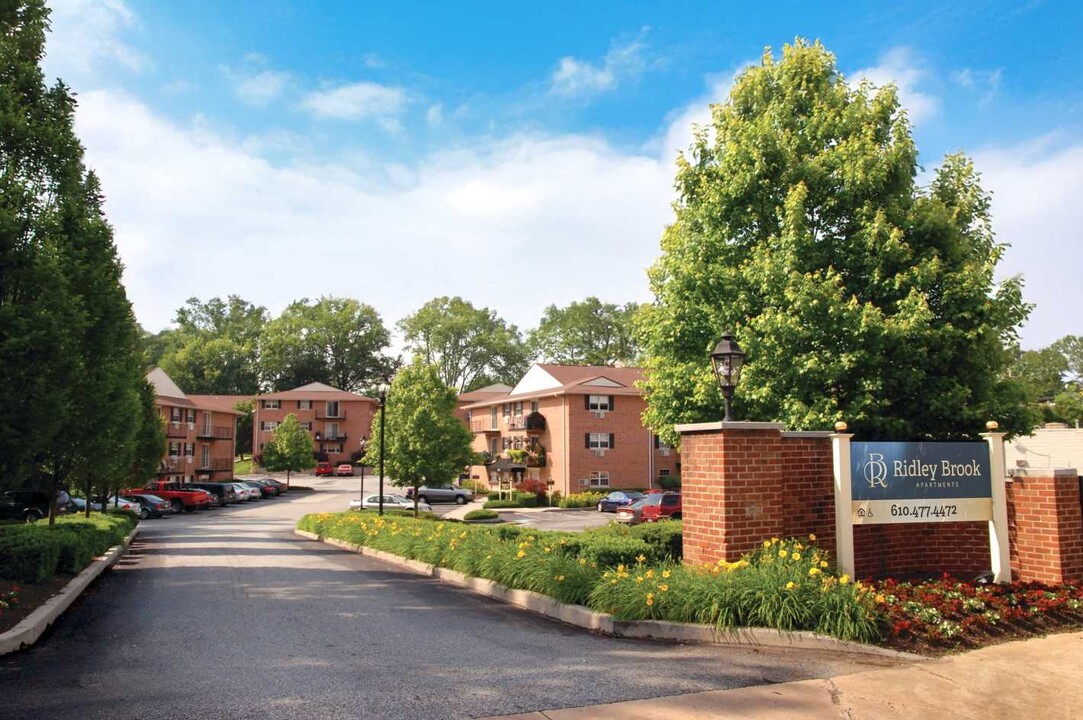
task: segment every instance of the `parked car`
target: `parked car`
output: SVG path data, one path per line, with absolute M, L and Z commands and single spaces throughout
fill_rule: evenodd
M 397 510 L 403 509 L 412 511 L 414 507 L 413 501 L 401 495 L 395 494 L 385 494 L 383 497 L 384 510 L 394 509 Z M 379 506 L 380 494 L 366 496 L 363 501 L 359 499 L 350 500 L 349 507 L 350 510 L 358 510 L 362 508 L 373 510 L 378 510 Z M 419 501 L 417 509 L 421 512 L 431 512 L 431 507 L 428 503 Z
M 618 508 L 627 506 L 645 497 L 644 494 L 636 491 L 612 491 L 604 498 L 599 502 L 597 508 L 599 512 L 616 512 Z
M 241 483 L 256 491 L 258 500 L 265 497 L 269 497 L 274 493 L 270 488 L 254 481 L 249 480 L 245 480 Z
M 19 520 L 27 522 L 33 522 L 48 516 L 49 510 L 49 498 L 46 492 L 34 490 L 9 490 L 0 495 L 0 519 Z
M 448 486 L 438 487 L 421 486 L 418 490 L 418 498 L 420 502 L 452 502 L 461 505 L 474 499 L 474 490 L 453 485 Z M 414 492 L 412 487 L 406 489 L 406 497 L 412 500 Z
M 334 475 L 334 466 L 329 462 L 321 462 L 317 462 L 314 473 L 317 477 L 330 476 Z
M 140 507 L 137 501 L 127 499 L 122 494 L 119 499 L 115 496 L 111 496 L 105 500 L 105 510 L 122 509 L 130 510 L 138 515 L 140 511 Z M 99 497 L 92 500 L 91 505 L 91 510 L 102 511 L 102 505 L 101 498 Z
M 278 490 L 278 494 L 285 494 L 288 490 L 288 486 L 280 481 L 270 477 L 261 477 L 256 480 L 274 487 Z
M 173 510 L 170 502 L 151 494 L 124 494 L 125 498 L 140 503 L 140 519 L 159 518 L 168 514 L 172 514 Z
M 170 481 L 153 481 L 141 489 L 132 489 L 133 493 L 149 492 L 171 502 L 175 512 L 185 511 L 191 512 L 197 509 L 208 509 L 211 504 L 211 496 L 207 492 L 189 485 Z
M 262 492 L 257 488 L 242 481 L 238 481 L 233 483 L 238 492 L 238 496 L 247 501 L 259 499 L 262 497 Z
M 232 502 L 236 502 L 236 493 L 235 489 L 231 483 L 221 482 L 197 482 L 190 485 L 207 491 L 214 497 L 215 504 L 219 506 L 225 506 Z
M 282 493 L 278 485 L 261 478 L 255 479 L 248 479 L 244 482 L 255 484 L 260 487 L 263 492 L 264 497 L 276 497 Z
M 650 494 L 630 506 L 623 507 L 617 510 L 617 520 L 634 524 L 641 522 L 654 522 L 665 519 L 681 519 L 682 502 L 680 493 L 672 492 L 659 493 Z
M 336 471 L 336 476 L 354 476 L 354 468 L 352 464 L 345 463 L 337 466 Z

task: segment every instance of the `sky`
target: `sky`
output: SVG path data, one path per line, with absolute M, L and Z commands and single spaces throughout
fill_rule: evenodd
M 689 144 L 692 124 L 708 121 L 710 103 L 722 102 L 738 72 L 798 37 L 822 40 L 847 79 L 896 84 L 911 120 L 925 180 L 947 153 L 962 150 L 973 158 L 993 199 L 994 231 L 1009 248 L 997 276 L 1022 275 L 1034 311 L 1021 333 L 1023 348 L 1038 349 L 1065 335 L 1080 333 L 1083 203 L 1075 198 L 1083 184 L 1083 4 L 1072 2 L 584 2 L 356 2 L 349 0 L 51 0 L 52 24 L 44 66 L 48 78 L 62 78 L 78 96 L 76 127 L 91 167 L 100 175 L 131 302 L 144 329 L 161 331 L 187 299 L 238 295 L 277 314 L 294 299 L 350 296 L 375 307 L 389 328 L 433 297 L 458 295 L 524 329 L 536 326 L 547 305 L 563 306 L 593 295 L 614 303 L 652 300 L 645 269 L 660 255 L 660 234 L 673 217 L 675 158 Z

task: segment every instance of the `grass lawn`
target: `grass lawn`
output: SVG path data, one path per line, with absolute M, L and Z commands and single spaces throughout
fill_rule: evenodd
M 234 475 L 244 475 L 251 474 L 253 470 L 253 462 L 251 458 L 243 460 L 235 460 L 234 469 Z

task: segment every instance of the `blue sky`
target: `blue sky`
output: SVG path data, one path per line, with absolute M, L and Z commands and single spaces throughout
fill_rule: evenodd
M 658 254 L 658 238 L 671 216 L 673 158 L 688 142 L 690 124 L 706 120 L 708 103 L 722 100 L 739 69 L 798 36 L 823 40 L 848 78 L 896 83 L 913 122 L 923 167 L 933 169 L 945 152 L 963 149 L 974 157 L 994 198 L 994 220 L 1000 239 L 1012 243 L 1001 274 L 1023 273 L 1035 312 L 1023 332 L 1024 346 L 1040 347 L 1066 334 L 1083 334 L 1069 309 L 1083 301 L 1078 277 L 1082 214 L 1071 190 L 1083 180 L 1083 54 L 1078 47 L 1083 13 L 1075 3 L 1000 2 L 912 3 L 884 9 L 873 3 L 543 3 L 359 3 L 355 2 L 56 0 L 46 71 L 69 82 L 81 98 L 76 124 L 103 182 L 137 317 L 150 330 L 162 329 L 187 297 L 238 294 L 277 312 L 293 299 L 331 294 L 352 296 L 375 306 L 389 326 L 436 295 L 459 294 L 525 328 L 535 324 L 548 303 L 564 304 L 593 294 L 614 302 L 650 299 L 644 270 Z

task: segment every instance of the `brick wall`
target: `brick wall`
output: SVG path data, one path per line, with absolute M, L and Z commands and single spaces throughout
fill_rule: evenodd
M 835 545 L 832 447 L 827 433 L 784 433 L 779 426 L 762 423 L 732 423 L 759 427 L 752 430 L 728 428 L 720 432 L 716 423 L 704 425 L 704 430 L 685 431 L 682 437 L 684 540 L 684 560 L 691 564 L 713 563 L 720 559 L 735 560 L 767 538 L 815 534 L 820 545 L 833 552 Z M 1016 579 L 1054 582 L 1083 580 L 1083 516 L 1078 479 L 1072 471 L 1031 471 L 1007 486 L 1012 569 Z M 855 567 L 859 578 L 931 572 L 952 572 L 965 576 L 987 570 L 990 566 L 988 522 L 859 525 L 854 527 Z

